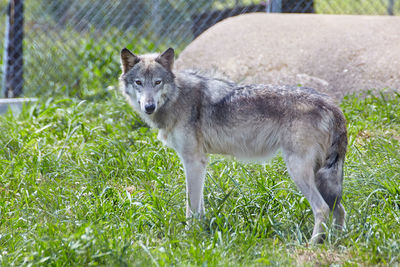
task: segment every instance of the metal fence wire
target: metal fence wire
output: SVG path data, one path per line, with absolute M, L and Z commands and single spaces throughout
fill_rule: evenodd
M 0 0 L 0 21 L 5 21 L 10 9 L 10 2 L 22 2 L 24 6 L 24 31 L 23 54 L 24 74 L 23 79 L 14 73 L 19 72 L 22 64 L 21 51 L 14 47 L 17 54 L 12 54 L 11 76 L 8 72 L 5 56 L 0 59 L 1 67 L 2 90 L 8 97 L 18 95 L 18 84 L 24 85 L 24 96 L 50 96 L 57 93 L 69 96 L 74 95 L 91 95 L 94 87 L 105 88 L 109 85 L 115 85 L 119 72 L 119 50 L 126 46 L 137 53 L 142 53 L 162 50 L 170 46 L 175 48 L 178 53 L 195 38 L 214 24 L 229 17 L 251 12 L 315 13 L 328 14 L 400 15 L 400 0 L 271 0 L 267 1 L 235 0 L 107 0 Z M 0 23 L 0 53 L 6 56 L 10 38 L 6 31 L 6 24 Z M 15 93 L 6 92 L 5 88 L 10 79 L 14 87 Z

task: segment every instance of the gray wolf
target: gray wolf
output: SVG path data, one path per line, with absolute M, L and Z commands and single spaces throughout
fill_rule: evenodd
M 150 126 L 159 129 L 158 137 L 164 144 L 174 148 L 183 163 L 186 177 L 187 200 L 186 217 L 201 216 L 204 212 L 203 190 L 208 154 L 232 155 L 240 159 L 264 160 L 273 155 L 277 150 L 281 151 L 291 177 L 309 202 L 313 211 L 315 223 L 311 239 L 312 242 L 322 242 L 324 233 L 324 225 L 332 212 L 336 225 L 343 227 L 345 218 L 345 210 L 341 203 L 342 194 L 343 168 L 347 144 L 346 122 L 343 113 L 323 95 L 312 89 L 287 86 L 257 85 L 240 85 L 221 79 L 203 76 L 193 71 L 174 72 L 173 68 L 174 58 L 174 51 L 171 47 L 161 54 L 150 54 L 137 56 L 125 48 L 121 52 L 122 75 L 120 77 L 120 88 L 132 106 Z

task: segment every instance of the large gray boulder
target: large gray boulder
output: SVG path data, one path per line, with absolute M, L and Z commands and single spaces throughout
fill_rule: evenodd
M 279 14 L 253 13 L 230 18 L 219 23 L 207 30 L 184 49 L 175 64 L 175 69 L 183 69 L 190 68 L 204 70 L 217 70 L 236 82 L 249 83 L 296 84 L 311 87 L 328 94 L 339 100 L 347 93 L 373 89 L 383 89 L 400 90 L 400 17 L 376 16 L 317 15 L 301 14 Z

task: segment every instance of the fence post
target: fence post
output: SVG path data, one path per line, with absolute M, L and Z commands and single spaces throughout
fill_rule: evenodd
M 3 61 L 4 69 L 3 74 L 2 95 L 6 98 L 11 98 L 20 96 L 22 94 L 23 82 L 23 0 L 10 0 L 7 8 L 6 27 L 4 46 L 4 57 Z
M 270 0 L 268 1 L 267 2 L 267 12 L 270 13 L 270 12 L 275 13 L 281 13 L 282 11 L 282 0 Z
M 161 21 L 161 17 L 160 0 L 152 0 L 151 14 L 152 18 L 152 27 L 151 32 L 152 30 L 155 34 L 156 38 L 159 38 L 161 29 L 162 28 Z
M 394 13 L 393 9 L 394 7 L 394 0 L 389 0 L 388 7 L 388 15 L 392 15 L 393 17 Z

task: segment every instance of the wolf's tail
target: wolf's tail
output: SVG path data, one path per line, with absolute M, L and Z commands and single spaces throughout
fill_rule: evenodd
M 330 148 L 328 150 L 326 160 L 322 167 L 316 172 L 316 183 L 319 191 L 326 202 L 332 211 L 338 204 L 339 206 L 342 196 L 343 168 L 347 146 L 347 134 L 345 126 L 345 120 L 342 114 L 340 114 L 334 128 L 336 128 L 333 132 L 333 141 Z

